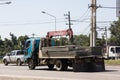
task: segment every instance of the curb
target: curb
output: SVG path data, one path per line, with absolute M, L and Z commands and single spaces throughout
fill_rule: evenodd
M 11 75 L 0 75 L 0 80 L 79 80 L 77 79 L 73 79 L 67 78 L 63 78 L 49 77 L 42 77 L 28 76 L 21 76 L 15 75 L 17 76 L 13 75 L 15 76 Z M 78 79 L 81 80 L 89 80 L 87 79 Z

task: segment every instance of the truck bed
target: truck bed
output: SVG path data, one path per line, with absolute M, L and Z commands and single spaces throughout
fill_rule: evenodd
M 47 47 L 43 47 L 42 50 L 39 51 L 39 58 L 75 58 L 90 57 L 98 57 L 102 56 L 102 48 L 100 47 L 83 47 L 72 45 L 67 45 L 65 46 L 61 46 Z

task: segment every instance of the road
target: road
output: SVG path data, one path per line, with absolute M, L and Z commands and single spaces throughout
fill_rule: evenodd
M 48 68 L 44 66 L 40 67 L 37 67 L 36 70 L 30 70 L 29 71 L 28 66 L 17 66 L 13 64 L 6 66 L 3 65 L 5 64 L 0 64 L 0 80 L 120 80 L 120 66 L 106 66 L 106 71 L 104 72 L 73 72 L 72 69 L 67 70 L 69 71 L 64 71 L 48 70 Z

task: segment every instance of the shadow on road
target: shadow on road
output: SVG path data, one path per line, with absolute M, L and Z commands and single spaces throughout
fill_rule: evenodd
M 104 70 L 106 71 L 81 71 L 79 72 L 90 73 L 96 73 L 105 72 L 103 73 L 110 72 L 118 72 L 120 70 L 108 69 Z M 37 67 L 33 70 L 37 70 L 40 71 L 38 70 L 51 71 L 58 71 L 54 68 L 55 69 L 51 70 L 46 67 L 42 66 L 43 67 Z M 68 70 L 66 71 L 59 71 L 62 72 L 73 72 L 73 69 L 72 68 L 68 68 Z M 15 64 L 10 64 L 7 66 L 18 66 Z M 27 64 L 24 64 L 20 66 L 24 66 L 28 67 L 28 65 Z M 19 65 L 18 67 L 20 67 Z M 4 64 L 3 63 L 3 65 L 4 65 Z M 78 72 L 77 71 L 77 73 L 78 73 Z
M 55 68 L 51 70 L 47 68 L 37 68 L 34 70 L 41 70 L 52 71 L 57 71 Z M 66 70 L 68 71 L 60 71 L 63 72 L 73 72 L 73 70 L 71 69 Z
M 80 72 L 89 73 L 94 73 L 107 72 L 118 72 L 118 70 L 107 70 L 103 71 L 82 71 Z M 55 68 L 52 70 L 47 69 L 49 68 L 37 68 L 34 70 L 39 70 L 52 71 L 57 71 Z M 73 72 L 73 69 L 69 69 L 66 71 L 59 71 L 62 72 Z M 79 73 L 78 71 L 77 73 Z
M 118 72 L 120 70 L 106 70 L 103 72 Z
M 19 65 L 13 64 L 9 64 L 6 66 L 17 66 Z M 26 64 L 22 64 L 24 65 L 20 65 L 23 66 L 29 66 Z

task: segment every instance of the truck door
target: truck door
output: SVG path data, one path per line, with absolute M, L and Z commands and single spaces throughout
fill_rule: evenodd
M 109 50 L 109 57 L 111 58 L 115 58 L 115 57 L 116 53 L 115 55 L 116 52 L 114 47 L 110 47 Z
M 116 57 L 117 59 L 120 58 L 120 47 L 118 46 L 115 48 L 116 52 Z
M 25 47 L 26 49 L 25 58 L 30 58 L 31 56 L 31 54 L 32 50 L 31 52 L 32 48 L 31 41 L 27 41 Z
M 11 62 L 15 62 L 16 57 L 16 53 L 17 52 L 13 51 L 11 53 L 10 60 L 11 58 Z
M 12 54 L 11 52 L 7 54 L 7 61 L 10 62 L 11 62 L 11 58 Z

